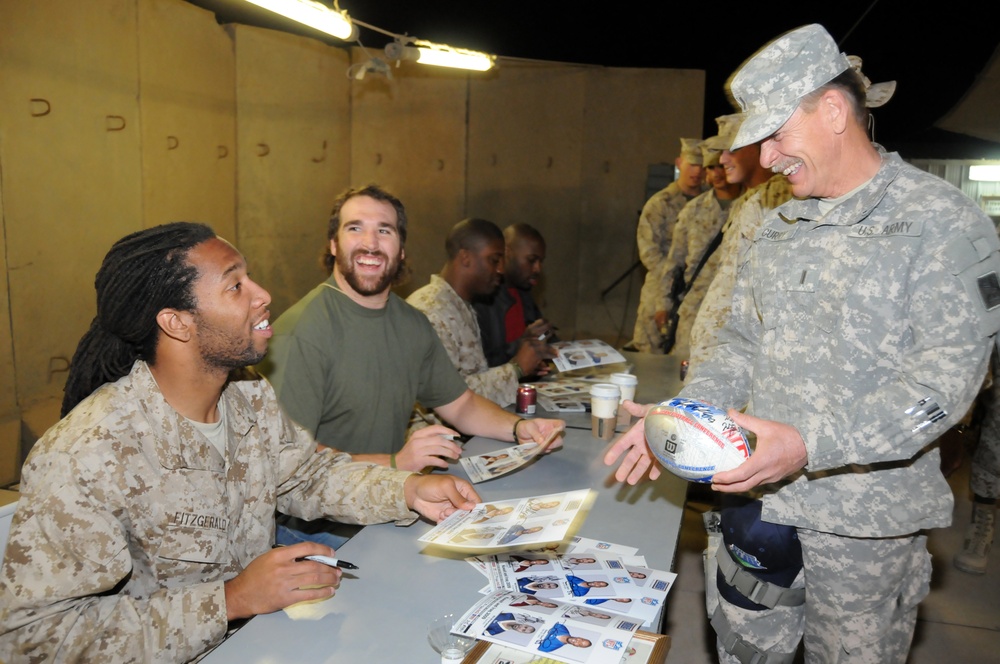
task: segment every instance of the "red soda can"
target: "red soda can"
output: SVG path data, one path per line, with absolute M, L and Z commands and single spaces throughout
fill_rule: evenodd
M 535 387 L 528 385 L 522 385 L 518 387 L 516 395 L 516 412 L 523 415 L 528 414 L 534 414 L 536 411 L 536 406 L 537 396 Z

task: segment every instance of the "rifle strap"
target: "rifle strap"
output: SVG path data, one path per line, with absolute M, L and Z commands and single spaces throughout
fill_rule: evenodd
M 694 271 L 690 279 L 686 283 L 683 291 L 678 299 L 678 303 L 683 300 L 686 295 L 693 286 L 700 272 L 716 249 L 720 246 L 723 235 L 723 231 L 721 227 L 716 235 L 707 247 Z

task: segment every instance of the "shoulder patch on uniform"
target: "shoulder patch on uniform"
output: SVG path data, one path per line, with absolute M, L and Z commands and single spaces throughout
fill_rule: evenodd
M 954 238 L 940 249 L 937 256 L 944 266 L 962 282 L 969 297 L 983 308 L 979 310 L 979 329 L 984 336 L 990 336 L 1000 331 L 1000 242 L 991 227 L 979 233 L 964 234 Z
M 1000 307 L 1000 280 L 996 271 L 992 271 L 977 278 L 977 284 L 980 296 L 986 310 L 991 311 Z

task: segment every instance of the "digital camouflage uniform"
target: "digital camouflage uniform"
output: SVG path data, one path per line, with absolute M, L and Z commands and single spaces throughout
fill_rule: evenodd
M 931 566 L 921 530 L 949 525 L 954 498 L 939 468 L 939 453 L 932 443 L 967 411 L 983 379 L 1000 318 L 1000 298 L 994 283 L 1000 264 L 997 235 L 990 220 L 959 190 L 885 153 L 875 177 L 823 215 L 818 199 L 792 200 L 772 211 L 738 270 L 732 315 L 707 359 L 692 372 L 680 396 L 701 399 L 723 407 L 745 408 L 751 415 L 796 426 L 807 448 L 807 466 L 778 484 L 765 486 L 763 521 L 797 526 L 802 546 L 806 584 L 805 637 L 807 657 L 844 656 L 844 661 L 884 662 L 905 660 L 919 602 L 927 593 Z M 763 637 L 754 616 L 730 616 L 737 633 Z
M 186 662 L 222 641 L 228 628 L 223 584 L 272 547 L 275 534 L 275 508 L 308 519 L 329 516 L 345 522 L 368 523 L 415 518 L 404 502 L 403 483 L 409 473 L 351 461 L 349 455 L 317 451 L 314 439 L 284 416 L 266 380 L 234 381 L 227 386 L 220 401 L 229 428 L 226 458 L 189 422 L 166 403 L 145 363 L 138 361 L 128 375 L 97 390 L 38 440 L 23 468 L 20 499 L 7 546 L 0 590 L 0 661 Z
M 406 301 L 427 316 L 452 361 L 472 391 L 502 407 L 515 403 L 518 383 L 515 368 L 508 362 L 490 369 L 484 354 L 476 312 L 471 305 L 460 297 L 446 280 L 438 275 L 431 275 L 430 283 L 412 293 Z
M 976 496 L 995 500 L 1000 498 L 1000 377 L 998 357 L 994 353 L 992 382 L 982 393 L 983 416 L 980 425 L 979 439 L 974 450 L 970 468 L 970 488 Z
M 634 333 L 633 343 L 639 351 L 662 354 L 662 337 L 653 317 L 661 300 L 661 282 L 662 266 L 670 249 L 673 232 L 680 210 L 692 199 L 683 193 L 678 182 L 673 182 L 665 188 L 653 195 L 644 206 L 639 220 L 636 234 L 639 257 L 647 272 L 641 292 Z
M 689 283 L 704 254 L 727 219 L 732 201 L 719 201 L 713 188 L 694 198 L 679 214 L 668 256 L 661 266 L 658 310 L 671 313 L 674 304 L 669 297 L 677 271 L 683 267 L 685 284 Z M 683 358 L 687 356 L 690 330 L 693 314 L 679 319 L 676 331 L 675 345 L 670 354 Z M 695 313 L 709 283 L 697 278 L 689 291 L 685 295 L 682 305 L 687 304 L 686 312 Z M 708 268 L 706 263 L 701 272 Z
M 767 181 L 749 189 L 732 205 L 724 230 L 722 242 L 703 270 L 710 281 L 691 325 L 689 357 L 690 362 L 689 371 L 706 358 L 706 348 L 714 344 L 718 333 L 726 321 L 730 313 L 737 268 L 748 251 L 755 235 L 763 223 L 766 212 L 789 200 L 792 196 L 790 184 L 784 175 L 778 174 L 770 177 Z M 681 320 L 685 319 L 686 309 L 681 309 Z M 703 279 L 699 274 L 698 281 Z

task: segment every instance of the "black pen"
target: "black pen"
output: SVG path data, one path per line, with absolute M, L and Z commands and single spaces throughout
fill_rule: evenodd
M 322 555 L 311 555 L 295 559 L 299 561 L 308 559 L 317 562 L 344 569 L 356 570 L 359 569 L 357 565 L 344 560 Z M 286 545 L 280 544 L 276 544 L 271 547 L 274 548 L 284 547 Z
M 355 570 L 359 569 L 356 565 L 347 561 L 322 555 L 311 555 L 301 558 L 304 559 L 322 563 L 330 566 L 344 569 Z

